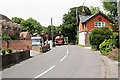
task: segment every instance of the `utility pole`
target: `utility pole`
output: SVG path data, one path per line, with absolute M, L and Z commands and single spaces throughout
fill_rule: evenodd
M 77 35 L 79 30 L 78 21 L 78 11 L 76 7 L 76 21 L 77 33 Z
M 51 20 L 51 31 L 52 41 L 53 43 L 53 37 L 54 35 L 53 30 L 53 26 L 52 17 Z

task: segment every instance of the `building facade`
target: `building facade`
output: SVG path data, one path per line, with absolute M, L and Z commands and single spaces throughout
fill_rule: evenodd
M 79 15 L 79 44 L 84 45 L 89 45 L 88 36 L 91 31 L 92 30 L 96 28 L 103 27 L 110 27 L 108 28 L 113 27 L 107 24 L 112 24 L 113 23 L 106 15 L 101 12 L 99 12 L 93 15 L 87 16 L 81 15 Z

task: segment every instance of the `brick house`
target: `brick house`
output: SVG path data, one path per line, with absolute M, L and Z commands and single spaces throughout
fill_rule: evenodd
M 93 15 L 86 16 L 84 15 L 85 11 L 83 9 L 82 14 L 83 15 L 79 15 L 79 44 L 84 45 L 89 45 L 88 38 L 88 36 L 91 31 L 92 30 L 96 28 L 102 27 L 106 27 L 105 26 L 110 28 L 111 27 L 113 26 L 108 25 L 108 23 L 111 24 L 113 23 L 106 15 L 101 12 L 99 12 Z
M 27 49 L 31 49 L 31 47 L 32 43 L 30 39 L 31 39 L 29 33 L 27 32 L 22 32 L 21 25 L 16 23 L 14 23 L 7 17 L 1 14 L 0 15 L 0 37 L 1 37 L 3 37 L 1 36 L 3 32 L 4 33 L 5 33 L 12 36 L 15 36 L 19 39 L 17 40 L 9 40 L 7 41 L 1 40 L 1 38 L 0 39 L 0 49 L 5 49 L 10 48 L 14 50 L 21 50 L 25 49 L 23 50 Z

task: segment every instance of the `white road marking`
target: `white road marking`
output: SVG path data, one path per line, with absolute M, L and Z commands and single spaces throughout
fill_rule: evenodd
M 54 66 L 51 67 L 39 75 L 33 78 L 35 78 L 35 79 L 40 77 L 54 68 L 56 67 Z
M 67 49 L 67 54 L 69 54 L 69 51 Z
M 60 61 L 63 61 L 67 56 L 66 54 Z

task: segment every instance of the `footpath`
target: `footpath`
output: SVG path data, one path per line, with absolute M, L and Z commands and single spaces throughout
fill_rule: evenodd
M 99 54 L 101 58 L 103 63 L 104 63 L 105 69 L 105 78 L 118 78 L 118 61 L 115 61 L 110 59 L 106 56 L 102 55 L 99 51 L 93 51 Z M 89 49 L 90 50 L 92 48 L 88 47 L 84 47 L 85 49 Z

